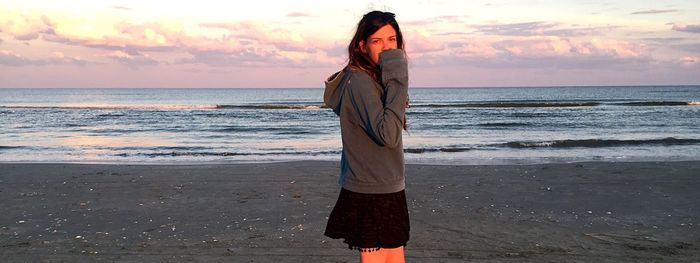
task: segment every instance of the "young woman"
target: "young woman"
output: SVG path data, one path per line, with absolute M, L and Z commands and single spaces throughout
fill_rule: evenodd
M 405 111 L 408 101 L 408 74 L 402 34 L 393 13 L 375 11 L 365 14 L 358 24 L 356 33 L 348 47 L 348 66 L 327 79 L 324 102 L 339 116 L 343 146 L 341 160 L 339 182 L 341 189 L 337 202 L 328 219 L 325 235 L 334 239 L 343 238 L 350 248 L 359 250 L 361 262 L 404 262 L 404 248 L 409 238 L 409 221 L 405 193 L 404 157 L 401 131 L 405 128 Z

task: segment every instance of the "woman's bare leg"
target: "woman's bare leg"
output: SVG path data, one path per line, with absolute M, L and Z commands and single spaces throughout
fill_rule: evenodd
M 405 262 L 404 251 L 404 246 L 396 248 L 390 249 L 381 249 L 383 250 L 387 250 L 387 254 L 386 261 L 388 263 L 403 263 Z
M 385 263 L 387 259 L 387 254 L 385 249 L 380 249 L 376 251 L 366 252 L 360 252 L 360 262 L 363 263 Z
M 381 248 L 380 250 L 371 252 L 360 252 L 360 262 L 363 263 L 404 263 L 405 261 L 404 254 L 404 250 L 403 246 L 398 248 L 391 248 L 393 249 Z

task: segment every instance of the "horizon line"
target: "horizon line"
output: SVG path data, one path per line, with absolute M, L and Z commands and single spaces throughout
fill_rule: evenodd
M 444 88 L 449 89 L 472 88 L 552 88 L 575 87 L 583 88 L 604 87 L 700 87 L 700 83 L 698 84 L 650 84 L 636 85 L 632 84 L 604 85 L 537 85 L 515 86 L 412 86 L 414 87 L 409 86 L 410 89 L 435 89 Z M 0 87 L 0 89 L 324 89 L 324 87 Z

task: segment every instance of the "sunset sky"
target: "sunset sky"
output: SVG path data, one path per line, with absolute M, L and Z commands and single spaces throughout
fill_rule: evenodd
M 700 84 L 700 1 L 586 1 L 268 1 L 156 1 L 126 1 L 110 0 L 70 1 L 0 0 L 0 88 L 43 87 L 232 87 L 321 87 L 324 78 L 343 66 L 347 56 L 346 47 L 358 21 L 365 12 L 375 9 L 395 12 L 404 34 L 409 59 L 411 87 L 527 86 Z

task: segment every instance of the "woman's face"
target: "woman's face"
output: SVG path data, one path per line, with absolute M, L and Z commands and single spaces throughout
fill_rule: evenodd
M 391 25 L 388 24 L 382 27 L 368 38 L 367 42 L 366 44 L 363 40 L 360 44 L 361 50 L 369 55 L 373 63 L 379 64 L 379 55 L 382 51 L 390 49 L 397 49 L 397 41 L 396 32 Z

